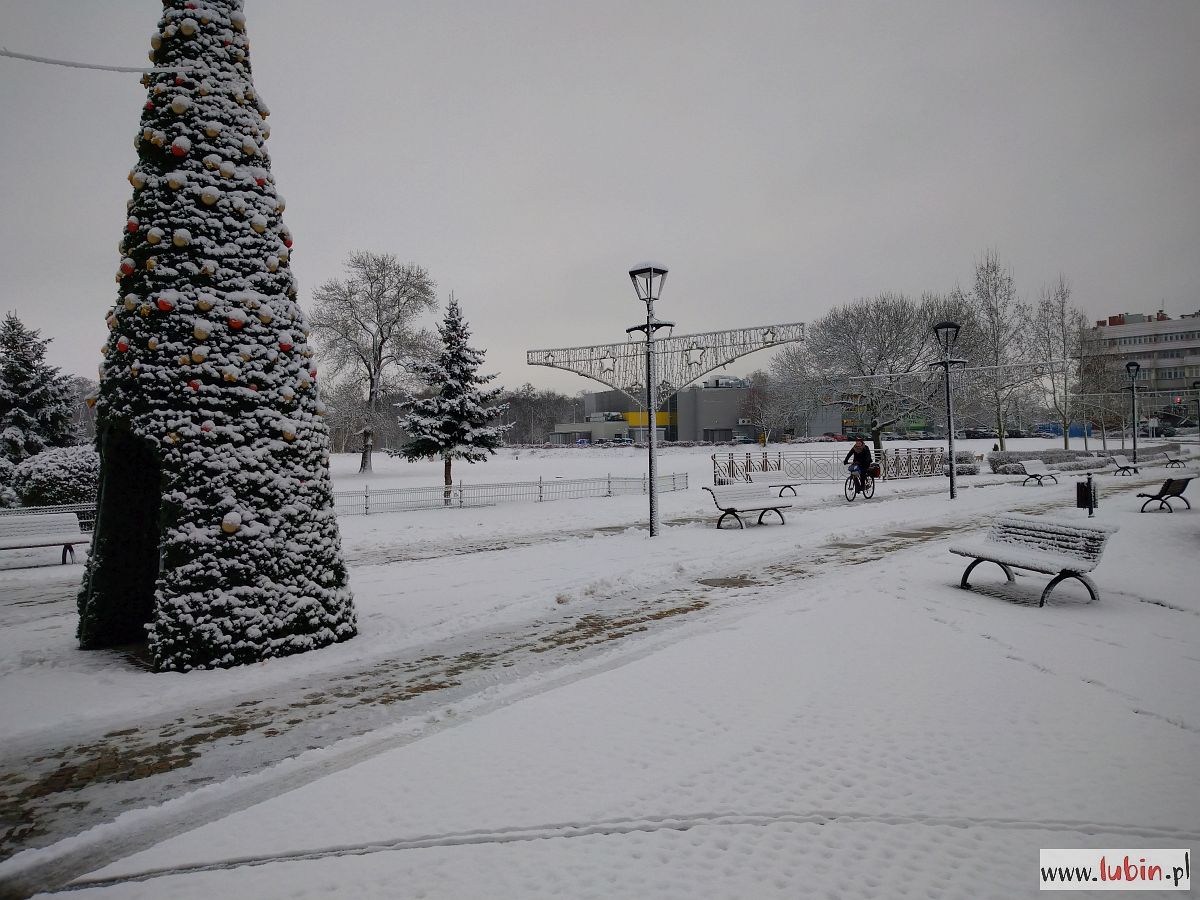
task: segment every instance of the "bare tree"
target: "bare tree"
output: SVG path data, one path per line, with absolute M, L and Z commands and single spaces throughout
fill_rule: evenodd
M 757 370 L 748 376 L 749 388 L 742 406 L 742 415 L 749 420 L 756 430 L 756 434 L 761 435 L 764 443 L 769 443 L 773 433 L 782 432 L 793 418 L 794 410 L 785 385 L 765 371 Z
M 773 371 L 802 406 L 810 402 L 855 410 L 866 419 L 876 449 L 882 447 L 881 432 L 917 411 L 928 409 L 937 384 L 928 378 L 927 364 L 935 357 L 931 325 L 946 315 L 947 299 L 927 292 L 919 302 L 903 294 L 884 293 L 872 298 L 859 299 L 834 309 L 810 326 L 804 346 L 780 353 Z M 850 380 L 858 376 L 887 376 L 877 378 Z
M 546 441 L 557 423 L 570 420 L 573 415 L 582 419 L 582 398 L 573 398 L 549 389 L 538 390 L 529 382 L 514 390 L 503 390 L 499 397 L 499 402 L 506 405 L 505 418 L 510 427 L 504 438 L 510 443 L 538 443 Z
M 314 291 L 310 326 L 317 337 L 320 352 L 334 376 L 344 373 L 363 388 L 364 402 L 358 412 L 362 442 L 360 473 L 371 472 L 375 434 L 384 420 L 394 418 L 384 396 L 402 386 L 401 381 L 411 381 L 416 365 L 429 357 L 437 345 L 434 333 L 418 325 L 419 318 L 436 309 L 435 284 L 425 269 L 413 263 L 401 265 L 394 255 L 357 251 L 350 255 L 345 265 L 347 278 L 326 281 Z
M 1047 369 L 1039 384 L 1046 404 L 1054 413 L 1063 430 L 1064 448 L 1069 448 L 1069 433 L 1075 405 L 1072 400 L 1072 394 L 1080 380 L 1082 336 L 1087 324 L 1084 314 L 1070 303 L 1071 289 L 1066 277 L 1060 275 L 1056 283 L 1043 287 L 1032 324 L 1031 345 L 1037 359 L 1059 361 Z M 1086 448 L 1086 423 L 1084 429 Z
M 980 395 L 994 421 L 1001 450 L 1005 448 L 1007 414 L 1018 393 L 1031 382 L 1035 373 L 1027 366 L 1029 339 L 1031 313 L 1028 306 L 1017 299 L 1011 270 L 1002 266 L 996 251 L 988 251 L 975 267 L 975 281 L 972 293 L 967 295 L 969 316 L 963 327 L 963 338 L 959 348 L 973 367 L 992 367 L 988 370 L 971 373 L 972 388 Z

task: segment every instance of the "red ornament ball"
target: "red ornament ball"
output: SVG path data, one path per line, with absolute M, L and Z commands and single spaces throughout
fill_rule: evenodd
M 167 297 L 159 297 L 156 302 L 157 308 L 163 312 L 168 312 L 174 309 L 175 303 Z
M 294 243 L 292 239 L 289 235 L 288 237 L 284 237 L 283 242 L 285 246 L 290 249 Z
M 198 391 L 201 386 L 199 380 L 192 380 L 188 382 L 188 386 L 194 391 Z
M 135 218 L 132 217 L 128 219 L 126 228 L 129 233 L 136 233 L 139 227 L 139 221 Z
M 129 343 L 127 339 L 122 337 L 117 341 L 116 345 L 116 349 L 120 352 L 126 352 L 129 348 Z
M 188 151 L 183 147 L 177 144 L 173 144 L 171 147 L 171 152 L 174 156 L 178 157 L 182 157 L 186 155 Z
M 152 111 L 154 108 L 153 101 L 147 100 L 144 106 L 145 110 Z

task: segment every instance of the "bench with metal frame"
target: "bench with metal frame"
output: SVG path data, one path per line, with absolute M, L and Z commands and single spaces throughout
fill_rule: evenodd
M 769 485 L 742 483 L 738 484 L 706 486 L 702 488 L 710 493 L 717 507 L 722 513 L 715 526 L 720 529 L 726 518 L 731 517 L 738 522 L 740 528 L 744 528 L 743 514 L 758 512 L 757 524 L 762 524 L 766 512 L 773 511 L 779 516 L 782 525 L 785 521 L 782 510 L 792 507 L 791 502 L 772 495 Z
M 968 579 L 973 569 L 984 561 L 999 564 L 1009 583 L 1016 581 L 1012 569 L 1024 569 L 1054 576 L 1042 593 L 1038 606 L 1044 606 L 1053 589 L 1064 580 L 1073 579 L 1082 583 L 1087 589 L 1092 600 L 1097 602 L 1099 598 L 1095 585 L 1087 575 L 1098 564 L 1106 542 L 1119 529 L 1115 526 L 1075 523 L 1043 517 L 1006 515 L 995 518 L 983 539 L 949 547 L 950 552 L 973 559 L 962 575 L 960 587 L 970 589 Z
M 1166 460 L 1165 467 L 1170 468 L 1184 468 L 1185 464 L 1182 457 L 1173 457 L 1168 453 L 1163 453 Z
M 1140 512 L 1145 512 L 1148 505 L 1153 502 L 1158 501 L 1160 510 L 1165 507 L 1170 513 L 1174 511 L 1170 501 L 1174 499 L 1181 500 L 1190 511 L 1190 502 L 1182 496 L 1188 485 L 1195 476 L 1190 475 L 1186 477 L 1166 479 L 1157 493 L 1153 494 L 1140 493 L 1135 496 L 1139 498 L 1147 498 L 1141 507 Z
M 1139 468 L 1135 463 L 1131 463 L 1124 455 L 1113 455 L 1111 458 L 1117 469 L 1114 474 L 1130 476 L 1140 472 Z
M 1020 462 L 1027 476 L 1021 485 L 1023 486 L 1034 480 L 1039 487 L 1043 485 L 1044 480 L 1048 478 L 1052 480 L 1057 484 L 1057 478 L 1055 474 L 1049 470 L 1044 461 L 1036 459 L 1029 459 Z
M 803 479 L 798 479 L 780 471 L 751 471 L 746 473 L 748 483 L 764 485 L 772 489 L 778 488 L 778 496 L 782 497 L 785 490 L 791 490 L 791 496 L 798 496 L 794 485 L 805 483 Z
M 66 564 L 69 553 L 71 561 L 75 561 L 74 545 L 90 543 L 91 536 L 82 531 L 78 516 L 73 513 L 41 513 L 37 514 L 12 514 L 0 515 L 0 550 L 25 549 L 62 546 L 62 564 Z

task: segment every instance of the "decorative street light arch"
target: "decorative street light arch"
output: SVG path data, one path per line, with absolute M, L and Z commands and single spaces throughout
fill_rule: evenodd
M 805 336 L 805 323 L 788 323 L 655 338 L 653 351 L 659 404 L 689 384 L 743 356 L 786 343 L 802 341 Z M 640 406 L 645 404 L 645 341 L 630 341 L 618 343 L 527 351 L 527 363 L 569 371 L 598 382 L 627 395 Z

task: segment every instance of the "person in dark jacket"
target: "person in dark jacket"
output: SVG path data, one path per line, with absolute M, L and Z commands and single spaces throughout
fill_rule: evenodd
M 858 437 L 848 452 L 843 462 L 850 465 L 850 472 L 854 475 L 857 488 L 862 491 L 863 483 L 863 475 L 868 473 L 873 462 L 872 449 L 864 443 L 863 439 Z

